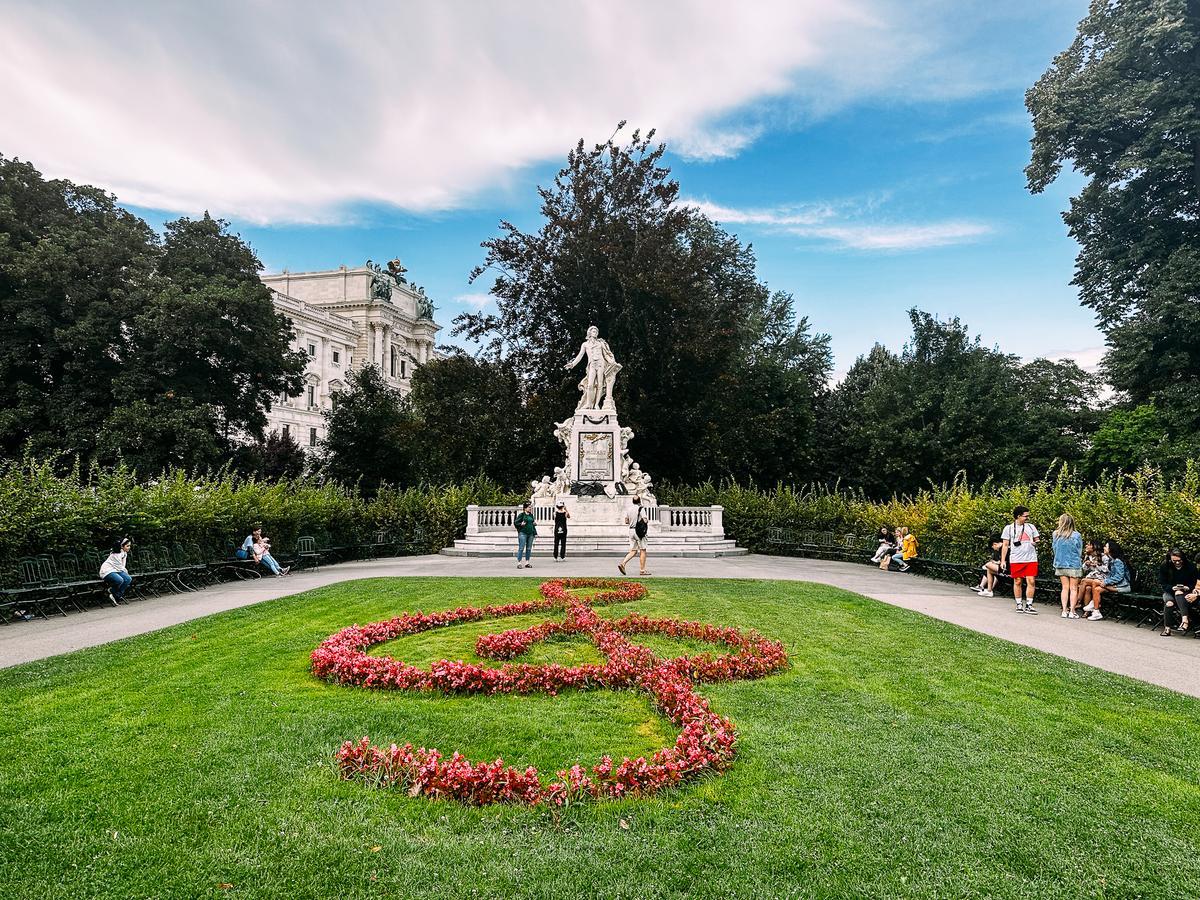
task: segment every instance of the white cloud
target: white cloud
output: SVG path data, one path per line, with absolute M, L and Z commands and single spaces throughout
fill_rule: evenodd
M 1057 361 L 1064 360 L 1073 361 L 1085 371 L 1091 374 L 1098 374 L 1102 360 L 1106 352 L 1106 348 L 1102 346 L 1095 346 L 1074 350 L 1054 350 L 1037 355 L 1044 358 Z
M 783 119 L 812 117 L 867 95 L 953 95 L 997 86 L 942 50 L 956 38 L 948 21 L 970 20 L 988 5 L 971 0 L 970 11 L 948 0 L 766 0 L 750 5 L 714 0 L 610 0 L 602 5 L 568 0 L 530 0 L 507 4 L 419 0 L 338 5 L 314 0 L 214 0 L 201 4 L 71 1 L 43 4 L 10 1 L 0 10 L 0 152 L 30 159 L 48 174 L 103 185 L 131 204 L 193 213 L 203 209 L 256 221 L 341 221 L 359 204 L 386 204 L 420 212 L 460 206 L 531 164 L 560 158 L 579 136 L 602 140 L 622 118 L 657 131 L 690 159 L 720 159 L 737 153 Z
M 879 208 L 881 204 L 877 199 L 862 203 L 845 202 L 759 209 L 738 209 L 700 200 L 687 200 L 688 204 L 724 225 L 743 225 L 792 234 L 804 238 L 818 240 L 839 248 L 868 251 L 904 251 L 939 247 L 973 242 L 992 233 L 992 227 L 986 223 L 963 220 L 947 220 L 935 222 L 892 222 L 864 221 L 863 216 Z
M 484 293 L 466 293 L 455 296 L 454 301 L 477 312 L 482 310 L 492 299 L 491 295 Z

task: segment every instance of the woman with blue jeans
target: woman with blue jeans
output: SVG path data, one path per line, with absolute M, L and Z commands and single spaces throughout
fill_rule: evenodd
M 529 562 L 533 544 L 537 533 L 535 518 L 531 511 L 531 502 L 527 501 L 523 503 L 521 512 L 515 517 L 514 524 L 517 532 L 518 544 L 516 556 L 518 568 L 531 568 L 531 563 Z M 522 563 L 522 555 L 524 555 L 524 563 Z
M 100 576 L 107 587 L 107 595 L 110 601 L 114 606 L 123 601 L 125 594 L 132 582 L 132 578 L 127 571 L 127 561 L 132 541 L 128 538 L 123 538 L 115 543 L 99 571 Z

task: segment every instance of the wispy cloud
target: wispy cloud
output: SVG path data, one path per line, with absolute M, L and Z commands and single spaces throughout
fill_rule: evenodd
M 422 212 L 461 207 L 480 191 L 504 184 L 525 167 L 560 157 L 578 138 L 603 139 L 619 119 L 653 127 L 686 158 L 711 161 L 737 155 L 770 128 L 793 127 L 865 97 L 949 96 L 996 88 L 996 82 L 975 69 L 961 38 L 991 6 L 980 0 L 765 0 L 749 6 L 718 0 L 610 0 L 602 5 L 544 0 L 514 3 L 367 0 L 344 8 L 316 0 L 212 0 L 203 4 L 63 0 L 54 4 L 4 3 L 0 13 L 0 152 L 29 158 L 49 174 L 104 185 L 128 203 L 174 211 L 215 213 L 257 221 L 344 221 L 356 206 L 382 204 Z
M 743 225 L 792 234 L 803 238 L 817 240 L 838 248 L 866 251 L 896 252 L 932 248 L 974 242 L 992 233 L 994 229 L 987 223 L 954 219 L 932 222 L 895 222 L 864 220 L 863 215 L 880 207 L 877 202 L 859 203 L 848 202 L 752 209 L 738 209 L 701 200 L 685 201 L 706 215 L 726 225 Z
M 485 293 L 464 293 L 455 297 L 454 301 L 477 312 L 482 310 L 492 299 L 490 295 Z

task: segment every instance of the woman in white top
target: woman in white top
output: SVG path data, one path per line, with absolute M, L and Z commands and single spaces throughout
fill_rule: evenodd
M 116 542 L 112 547 L 109 555 L 103 563 L 99 571 L 99 575 L 107 586 L 107 595 L 110 601 L 114 606 L 123 601 L 126 592 L 133 581 L 127 570 L 128 553 L 131 547 L 131 540 L 126 537 Z

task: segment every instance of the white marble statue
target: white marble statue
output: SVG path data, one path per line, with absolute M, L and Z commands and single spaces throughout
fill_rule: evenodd
M 568 449 L 570 446 L 574 421 L 573 417 L 569 417 L 562 422 L 555 424 L 554 436 Z
M 552 483 L 554 488 L 555 494 L 565 494 L 570 493 L 571 483 L 568 473 L 564 467 L 554 467 L 554 475 Z
M 552 498 L 555 494 L 553 485 L 549 476 L 543 476 L 542 480 L 530 482 L 533 489 L 532 497 L 536 499 L 539 498 Z
M 563 367 L 566 371 L 573 368 L 587 355 L 587 369 L 584 377 L 579 384 L 582 395 L 576 410 L 589 409 L 602 409 L 615 412 L 613 389 L 616 376 L 622 368 L 621 364 L 617 363 L 607 342 L 599 337 L 599 329 L 593 325 L 588 328 L 586 340 L 582 343 L 578 355 Z

